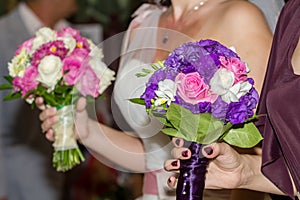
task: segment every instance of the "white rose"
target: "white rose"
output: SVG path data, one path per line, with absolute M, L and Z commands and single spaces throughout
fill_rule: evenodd
M 38 76 L 37 80 L 42 83 L 47 87 L 53 89 L 60 78 L 62 78 L 62 70 L 63 64 L 60 58 L 56 56 L 52 55 L 48 55 L 50 56 L 46 56 L 43 58 L 38 66 L 39 78 Z
M 44 27 L 40 29 L 36 32 L 36 35 L 33 41 L 32 48 L 32 50 L 33 52 L 43 44 L 48 42 L 53 41 L 56 39 L 56 32 L 53 30 L 47 27 Z
M 76 47 L 76 40 L 72 37 L 60 37 L 56 39 L 61 40 L 64 42 L 65 47 L 69 50 L 68 53 L 69 54 L 73 52 L 73 51 Z
M 30 57 L 28 53 L 24 47 L 19 54 L 14 57 L 8 65 L 9 75 L 13 77 L 20 76 L 18 77 L 23 77 L 25 72 L 27 68 L 30 64 Z
M 168 105 L 170 105 L 172 100 L 173 102 L 175 99 L 176 92 L 177 88 L 177 86 L 175 82 L 169 79 L 165 79 L 165 80 L 159 82 L 158 85 L 158 89 L 159 90 L 155 91 L 156 96 L 158 97 L 155 102 L 155 106 L 159 106 L 167 102 Z
M 215 73 L 210 82 L 211 90 L 215 93 L 221 96 L 222 100 L 226 102 L 227 103 L 234 102 L 238 102 L 239 98 L 247 93 L 251 89 L 252 85 L 248 82 L 239 82 L 236 84 L 234 84 L 234 73 L 229 71 L 229 70 L 222 68 L 224 69 L 220 69 Z
M 99 59 L 103 59 L 104 55 L 103 56 L 103 51 L 102 49 L 97 47 L 94 43 L 90 42 L 90 43 L 91 52 L 88 54 L 92 57 L 98 57 Z
M 111 70 L 110 70 L 104 62 L 103 63 L 100 57 L 92 57 L 89 63 L 91 67 L 95 72 L 97 76 L 100 80 L 100 87 L 99 92 L 101 95 L 110 84 L 111 86 L 112 81 L 115 80 L 115 76 L 114 78 L 115 72 Z

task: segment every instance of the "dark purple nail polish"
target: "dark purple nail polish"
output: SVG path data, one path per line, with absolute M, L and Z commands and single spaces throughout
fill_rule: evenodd
M 182 154 L 183 157 L 188 157 L 188 151 L 186 150 L 187 151 L 183 151 Z
M 210 147 L 205 147 L 204 150 L 205 151 L 207 155 L 211 155 L 213 153 L 213 149 Z
M 168 178 L 168 182 L 171 183 L 171 178 Z
M 178 147 L 180 144 L 180 139 L 176 139 L 175 142 L 175 143 Z
M 178 165 L 178 161 L 174 161 L 170 164 L 174 167 L 177 167 Z

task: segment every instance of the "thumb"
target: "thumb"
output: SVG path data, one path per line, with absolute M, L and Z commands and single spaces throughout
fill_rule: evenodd
M 223 143 L 214 143 L 207 145 L 206 146 L 202 148 L 202 154 L 206 157 L 212 159 L 217 157 L 221 155 L 226 155 L 229 151 L 233 150 L 227 143 L 221 142 Z
M 85 110 L 86 104 L 87 106 L 86 99 L 82 97 L 78 99 L 77 106 L 76 107 L 78 112 L 81 112 Z

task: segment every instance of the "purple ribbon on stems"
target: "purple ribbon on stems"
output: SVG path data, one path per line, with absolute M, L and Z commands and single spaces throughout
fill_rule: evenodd
M 191 153 L 191 158 L 186 160 L 180 160 L 180 173 L 178 179 L 176 194 L 176 200 L 203 200 L 203 192 L 205 184 L 205 175 L 207 171 L 207 167 L 209 159 L 203 156 L 201 150 L 204 145 L 195 142 L 187 143 L 185 146 L 190 149 Z

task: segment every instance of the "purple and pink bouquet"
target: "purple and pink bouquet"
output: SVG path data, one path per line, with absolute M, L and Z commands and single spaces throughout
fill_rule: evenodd
M 114 71 L 110 70 L 102 60 L 103 56 L 102 49 L 98 48 L 92 41 L 80 35 L 79 31 L 68 27 L 59 31 L 55 31 L 49 28 L 42 28 L 37 31 L 35 37 L 31 38 L 20 45 L 11 61 L 8 65 L 9 76 L 4 78 L 9 82 L 0 86 L 0 89 L 10 89 L 12 92 L 7 95 L 4 100 L 10 100 L 18 98 L 22 98 L 34 107 L 35 97 L 43 97 L 46 105 L 58 108 L 58 122 L 54 125 L 55 135 L 53 161 L 53 166 L 59 171 L 65 171 L 80 163 L 84 158 L 77 144 L 73 129 L 74 127 L 74 105 L 80 96 L 92 99 L 99 97 L 111 83 L 114 79 Z
M 159 62 L 152 65 L 152 69 L 144 69 L 136 76 L 145 76 L 151 73 L 151 76 L 146 84 L 146 88 L 143 94 L 138 98 L 130 100 L 134 103 L 144 105 L 149 115 L 156 117 L 165 125 L 162 132 L 168 135 L 185 139 L 187 147 L 191 150 L 192 154 L 191 159 L 181 161 L 180 173 L 177 186 L 177 199 L 182 200 L 201 200 L 204 188 L 206 168 L 209 160 L 201 155 L 201 148 L 205 145 L 214 142 L 226 142 L 231 145 L 244 148 L 249 148 L 254 146 L 262 140 L 261 134 L 252 122 L 257 117 L 254 112 L 258 102 L 259 98 L 258 94 L 253 85 L 254 83 L 253 79 L 248 77 L 249 68 L 239 57 L 235 52 L 216 41 L 212 40 L 202 40 L 198 42 L 192 42 L 186 43 L 176 49 L 168 56 L 164 62 Z

